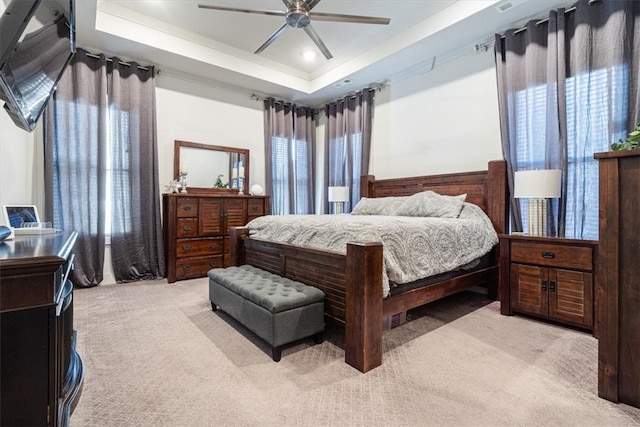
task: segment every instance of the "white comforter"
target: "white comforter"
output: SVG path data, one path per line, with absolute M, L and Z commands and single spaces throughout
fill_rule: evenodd
M 488 217 L 478 206 L 464 202 L 464 206 L 458 218 L 411 217 L 399 216 L 358 215 L 275 215 L 259 217 L 251 221 L 248 226 L 252 238 L 320 249 L 345 254 L 347 242 L 382 242 L 384 256 L 383 295 L 387 296 L 389 292 L 389 281 L 401 284 L 453 270 L 465 265 L 489 252 L 498 241 L 497 235 Z

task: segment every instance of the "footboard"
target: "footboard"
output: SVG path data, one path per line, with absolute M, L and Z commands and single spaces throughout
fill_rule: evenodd
M 249 234 L 246 227 L 237 227 L 230 230 L 231 248 L 231 261 L 233 265 L 249 264 L 262 269 L 321 289 L 325 294 L 325 317 L 327 321 L 345 327 L 345 361 L 360 371 L 365 372 L 382 364 L 382 325 L 383 321 L 382 274 L 383 252 L 381 243 L 348 243 L 346 255 L 278 243 L 243 238 Z

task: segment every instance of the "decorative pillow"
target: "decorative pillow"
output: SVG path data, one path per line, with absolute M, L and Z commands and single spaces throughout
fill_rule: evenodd
M 435 217 L 448 218 L 457 218 L 461 211 L 466 198 L 466 194 L 455 196 L 451 196 L 441 195 L 432 191 L 426 191 L 412 195 L 402 203 L 394 215 L 403 216 Z
M 409 196 L 401 196 L 399 197 L 390 197 L 370 198 L 362 197 L 353 209 L 351 214 L 356 215 L 395 215 L 396 210 L 407 200 Z

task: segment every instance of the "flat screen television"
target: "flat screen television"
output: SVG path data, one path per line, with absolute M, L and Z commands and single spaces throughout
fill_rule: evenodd
M 75 33 L 74 0 L 0 0 L 0 68 L 0 100 L 4 101 L 4 108 L 17 126 L 30 132 L 34 129 L 48 101 L 75 51 Z M 5 3 L 7 7 L 1 10 Z

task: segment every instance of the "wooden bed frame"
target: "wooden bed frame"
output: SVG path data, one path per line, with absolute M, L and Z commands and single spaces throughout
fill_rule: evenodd
M 276 274 L 320 288 L 325 292 L 325 316 L 327 321 L 345 326 L 345 361 L 362 372 L 366 372 L 382 364 L 382 345 L 383 319 L 475 286 L 488 287 L 490 297 L 496 298 L 498 294 L 498 262 L 497 245 L 492 251 L 488 267 L 446 280 L 384 298 L 382 296 L 382 272 L 383 248 L 380 242 L 348 243 L 346 255 L 326 252 L 315 249 L 251 239 L 245 226 L 230 229 L 231 265 L 249 264 Z M 406 178 L 375 180 L 373 176 L 364 176 L 361 183 L 361 195 L 368 197 L 405 196 L 428 190 L 447 195 L 467 194 L 467 201 L 478 205 L 487 213 L 498 233 L 505 233 L 507 221 L 507 204 L 508 192 L 505 160 L 490 161 L 487 171 L 470 172 Z

